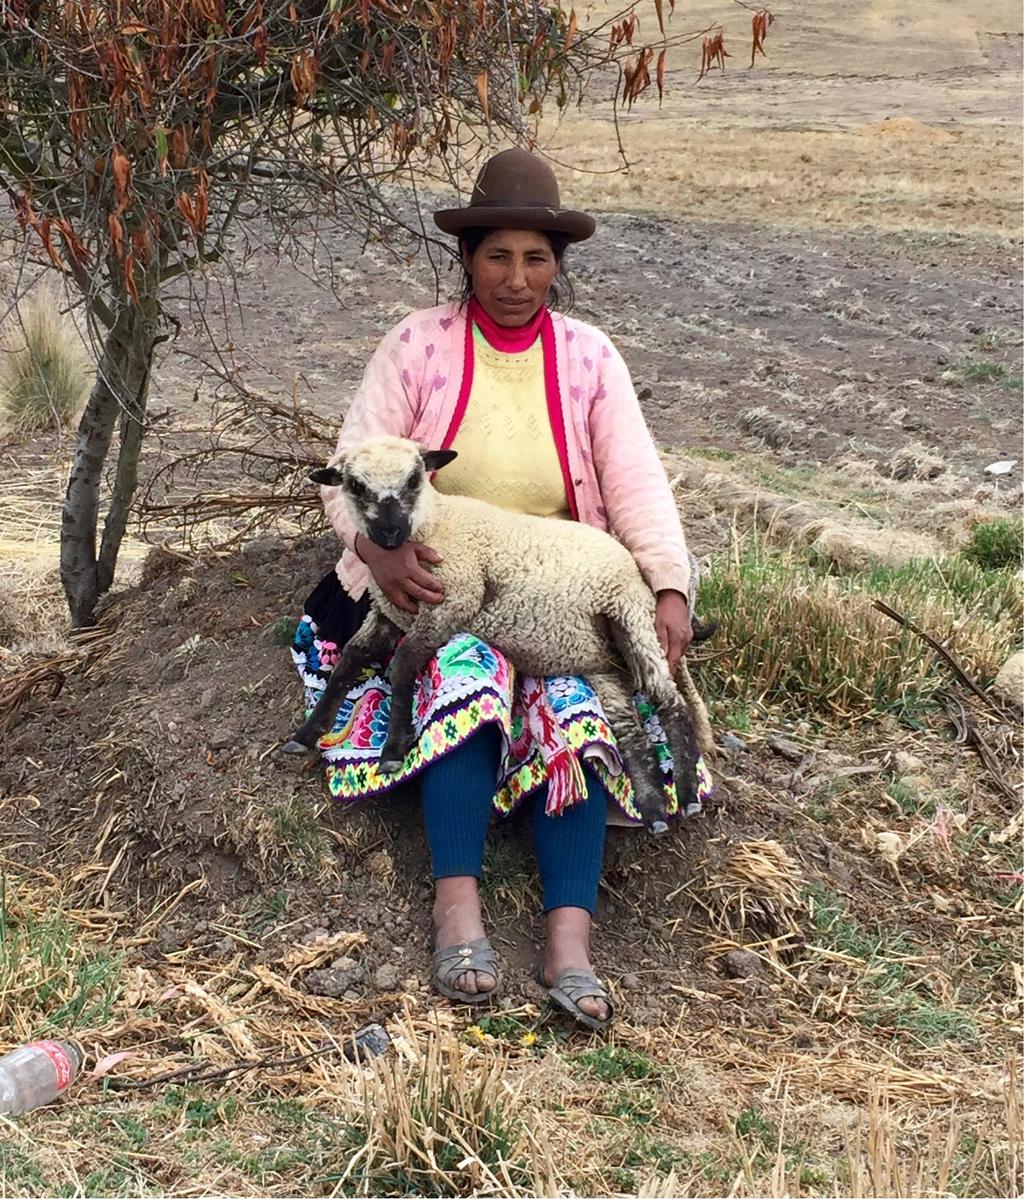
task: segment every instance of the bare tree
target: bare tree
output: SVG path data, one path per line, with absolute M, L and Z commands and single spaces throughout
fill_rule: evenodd
M 74 629 L 94 623 L 97 600 L 110 587 L 137 483 L 154 346 L 167 335 L 161 298 L 170 279 L 191 277 L 203 264 L 238 253 L 235 228 L 268 227 L 296 250 L 325 220 L 366 234 L 389 218 L 381 185 L 401 168 L 449 173 L 496 128 L 524 141 L 525 123 L 551 95 L 563 106 L 596 66 L 618 63 L 621 94 L 631 103 L 649 82 L 650 49 L 632 47 L 636 21 L 604 31 L 577 31 L 575 13 L 541 0 L 0 0 L 0 177 L 26 248 L 62 276 L 84 310 L 99 364 L 80 426 L 61 521 L 61 575 Z M 99 530 L 103 474 L 117 427 L 118 448 L 102 535 Z

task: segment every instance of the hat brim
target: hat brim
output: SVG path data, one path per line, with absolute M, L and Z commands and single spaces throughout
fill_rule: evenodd
M 563 233 L 573 242 L 586 240 L 594 234 L 596 227 L 594 218 L 583 212 L 542 207 L 527 207 L 472 206 L 464 208 L 442 210 L 433 214 L 434 223 L 445 233 L 456 234 L 467 228 L 478 227 L 495 229 L 504 228 L 558 232 Z

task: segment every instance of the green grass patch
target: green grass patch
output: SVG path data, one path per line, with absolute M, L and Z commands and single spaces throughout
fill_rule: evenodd
M 283 648 L 289 648 L 293 643 L 295 633 L 299 623 L 298 619 L 285 615 L 277 618 L 270 626 L 271 636 L 274 645 Z
M 21 1147 L 9 1141 L 0 1145 L 0 1176 L 5 1194 L 22 1194 L 32 1189 L 42 1190 L 44 1181 L 41 1171 Z
M 280 922 L 286 914 L 289 902 L 287 894 L 281 890 L 260 898 L 247 914 L 249 921 L 249 930 L 255 934 L 259 934 L 271 928 Z
M 573 1055 L 572 1060 L 584 1066 L 592 1075 L 605 1082 L 613 1082 L 625 1079 L 641 1080 L 657 1078 L 663 1071 L 659 1066 L 644 1054 L 622 1046 L 604 1045 L 596 1049 L 586 1051 Z
M 910 976 L 906 966 L 898 957 L 915 956 L 916 947 L 901 936 L 885 935 L 878 931 L 864 929 L 859 922 L 848 914 L 842 900 L 824 887 L 813 885 L 804 890 L 820 945 L 862 961 L 867 969 L 858 986 L 867 1005 L 856 1017 L 865 1027 L 912 1035 L 924 1044 L 938 1045 L 948 1041 L 968 1041 L 978 1037 L 978 1029 L 970 1014 L 959 1008 L 943 1007 L 929 992 L 925 983 Z
M 1024 524 L 1020 519 L 999 518 L 977 523 L 971 531 L 970 538 L 961 551 L 964 558 L 986 571 L 1020 570 L 1024 563 Z
M 643 1087 L 621 1088 L 614 1092 L 609 1101 L 607 1110 L 609 1115 L 639 1127 L 647 1126 L 655 1120 L 659 1106 L 657 1097 Z
M 956 360 L 946 372 L 950 382 L 961 384 L 996 383 L 1011 391 L 1020 391 L 1022 387 L 1022 375 L 1004 364 L 990 361 L 971 355 L 965 355 Z
M 536 896 L 536 877 L 532 862 L 524 850 L 523 843 L 513 835 L 503 836 L 488 837 L 479 888 L 483 901 L 510 907 L 515 915 L 524 910 L 526 903 Z
M 54 1035 L 102 1025 L 108 1021 L 120 994 L 121 957 L 112 955 L 106 947 L 89 939 L 59 906 L 49 907 L 6 875 L 0 875 L 0 1025 L 9 1028 L 25 1028 L 31 1036 Z

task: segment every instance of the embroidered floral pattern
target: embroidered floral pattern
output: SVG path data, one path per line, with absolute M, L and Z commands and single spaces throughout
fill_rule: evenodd
M 330 792 L 339 801 L 352 802 L 387 792 L 460 744 L 484 724 L 497 724 L 503 733 L 504 752 L 494 807 L 507 814 L 548 780 L 544 754 L 536 742 L 522 704 L 523 689 L 503 656 L 469 634 L 459 634 L 440 649 L 418 681 L 413 705 L 418 741 L 399 774 L 381 776 L 376 764 L 388 730 L 391 690 L 386 667 L 369 667 L 339 708 L 332 730 L 320 742 Z M 638 821 L 630 780 L 623 770 L 614 739 L 596 695 L 583 678 L 560 676 L 544 679 L 544 699 L 557 724 L 556 739 L 593 766 L 614 802 L 631 818 Z M 292 657 L 304 684 L 307 707 L 313 707 L 338 656 L 336 644 L 318 640 L 315 622 L 305 615 L 295 632 Z M 713 788 L 704 760 L 698 761 L 699 803 L 680 813 L 671 774 L 671 755 L 657 713 L 644 697 L 636 696 L 637 712 L 659 756 L 669 816 L 697 814 Z

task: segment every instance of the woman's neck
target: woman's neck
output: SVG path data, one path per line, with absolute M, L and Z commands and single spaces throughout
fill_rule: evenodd
M 488 315 L 475 296 L 469 302 L 469 319 L 478 326 L 489 344 L 495 349 L 508 353 L 522 352 L 530 348 L 539 336 L 541 328 L 548 313 L 547 307 L 542 305 L 527 324 L 513 327 L 501 325 Z

